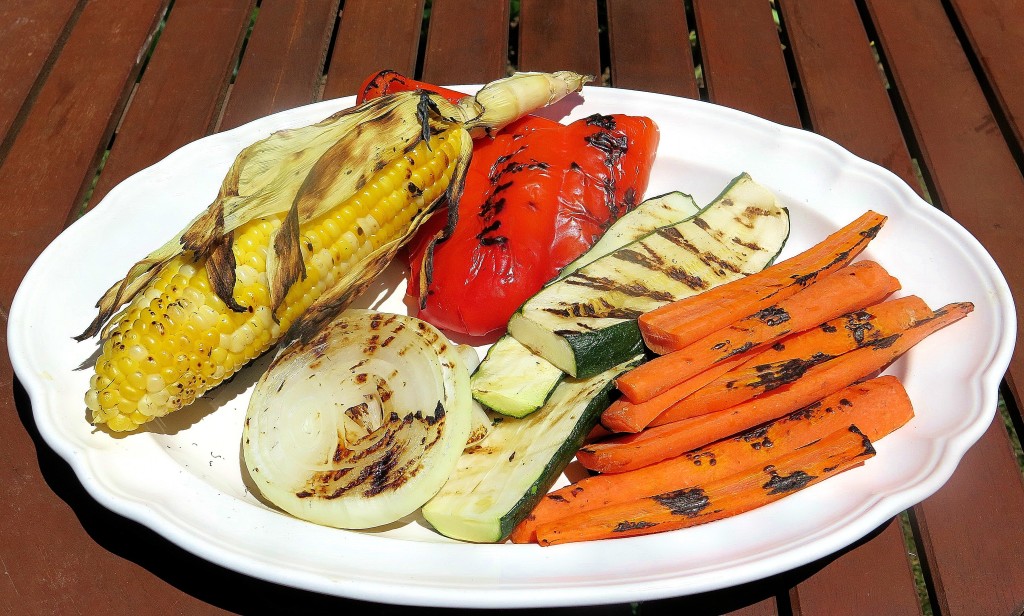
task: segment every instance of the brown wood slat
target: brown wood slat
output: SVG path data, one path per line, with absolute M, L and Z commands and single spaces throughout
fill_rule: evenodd
M 779 5 L 800 80 L 812 129 L 845 147 L 858 156 L 887 168 L 895 173 L 920 193 L 921 187 L 915 174 L 905 140 L 856 6 L 853 0 L 839 0 L 827 3 L 811 0 L 786 0 Z
M 1019 267 L 1020 241 L 1024 234 L 1024 216 L 1020 216 L 1020 205 L 1024 200 L 1024 180 L 993 117 L 978 83 L 940 4 L 931 0 L 915 0 L 896 3 L 868 1 L 868 6 L 878 32 L 883 52 L 889 63 L 898 92 L 906 108 L 937 198 L 942 207 L 977 237 L 994 257 L 1017 297 L 1024 297 L 1024 268 Z M 1012 383 L 1024 383 L 1024 329 L 1019 328 L 1013 357 L 1008 374 Z M 1017 322 L 1024 322 L 1024 302 L 1017 300 Z
M 327 50 L 336 19 L 339 0 L 264 0 L 247 46 L 219 128 L 224 131 L 272 113 L 313 102 L 318 96 Z
M 5 214 L 18 228 L 0 258 L 5 274 L 0 295 L 6 305 L 13 295 L 14 287 L 37 254 L 60 230 L 67 214 L 75 208 L 94 173 L 96 164 L 123 106 L 139 68 L 142 52 L 164 9 L 168 0 L 143 0 L 124 10 L 118 0 L 95 0 L 87 5 L 35 102 L 0 169 L 0 190 L 7 208 Z
M 424 0 L 346 0 L 341 16 L 323 95 L 325 99 L 352 95 L 369 75 L 381 70 L 390 69 L 408 75 L 415 73 L 424 4 Z
M 777 32 L 771 13 L 771 5 L 761 0 L 693 0 L 698 41 L 701 52 L 704 75 L 709 97 L 712 102 L 739 109 L 785 125 L 800 126 L 800 119 Z
M 510 5 L 507 0 L 434 0 L 431 9 L 422 76 L 428 82 L 438 84 L 467 84 L 484 83 L 505 76 L 508 63 L 508 52 Z
M 138 0 L 128 4 L 115 0 L 95 0 L 86 5 L 25 120 L 0 171 L 0 188 L 4 195 L 7 240 L 2 259 L 0 301 L 6 315 L 16 286 L 32 260 L 59 231 L 68 211 L 75 207 L 138 71 L 138 59 L 165 8 L 166 0 Z M 81 524 L 82 512 L 71 510 L 58 494 L 47 488 L 42 460 L 53 454 L 47 449 L 38 450 L 26 425 L 14 419 L 27 405 L 16 409 L 15 399 L 22 396 L 6 353 L 0 363 L 0 411 L 9 420 L 0 427 L 0 450 L 4 451 L 0 501 L 0 559 L 4 564 L 4 582 L 0 584 L 0 602 L 10 614 L 71 613 L 138 613 L 157 603 L 187 611 L 192 601 L 180 601 L 177 591 L 158 578 L 146 575 L 136 566 L 97 546 Z M 77 488 L 64 486 L 58 492 L 65 495 Z M 131 584 L 132 593 L 121 592 Z
M 648 91 L 680 96 L 696 99 L 699 95 L 689 38 L 689 29 L 683 4 L 677 0 L 649 0 L 641 3 L 630 0 L 608 0 L 607 7 L 611 72 L 611 85 L 615 87 Z
M 914 578 L 908 563 L 899 522 L 894 519 L 887 523 L 880 532 L 830 562 L 790 591 L 794 616 L 861 616 L 867 614 L 884 614 L 888 616 L 917 616 L 922 612 L 914 584 Z
M 1018 0 L 950 0 L 952 5 L 1000 105 L 1004 111 L 1018 144 L 1024 147 L 1024 82 L 1021 78 L 1024 73 L 1024 55 L 1018 52 L 1024 45 L 1024 4 Z
M 518 69 L 524 71 L 547 71 L 568 70 L 595 76 L 594 86 L 604 84 L 601 72 L 599 26 L 596 2 L 592 0 L 522 0 L 520 7 Z
M 32 89 L 49 67 L 60 48 L 60 41 L 79 4 L 78 0 L 25 0 L 20 2 L 8 2 L 0 4 L 0 48 L 3 52 L 0 56 L 0 147 L 0 161 L 5 150 L 3 143 L 9 141 L 8 133 L 16 122 L 17 117 Z
M 1024 517 L 1020 471 L 1015 462 L 1005 428 L 998 416 L 983 437 L 963 458 L 953 476 L 941 490 L 914 509 L 916 523 L 920 530 L 923 553 L 934 587 L 933 599 L 944 616 L 983 614 L 1001 615 L 1021 614 L 1024 609 L 1024 566 L 1020 553 L 1024 535 L 1020 522 Z
M 1003 266 L 1003 271 L 1018 296 L 1024 288 L 1024 275 L 1018 266 L 1020 238 L 1024 236 L 1024 223 L 1017 210 L 1024 199 L 1024 181 L 993 118 L 982 92 L 940 3 L 919 1 L 897 3 L 868 1 L 868 9 L 879 35 L 879 42 L 922 152 L 922 158 L 941 206 L 974 234 Z M 924 533 L 925 556 L 936 588 L 936 600 L 945 615 L 1018 613 L 1024 602 L 1024 565 L 1017 548 L 1024 540 L 1024 497 L 1019 470 L 1009 450 L 1005 431 L 998 421 L 969 452 L 948 484 L 937 494 L 914 509 Z M 1021 333 L 1009 373 L 1015 383 L 1022 383 Z
M 90 207 L 99 202 L 112 187 L 133 173 L 155 163 L 183 145 L 209 134 L 215 127 L 255 0 L 178 0 L 174 5 L 142 80 L 123 119 L 111 151 L 90 201 Z

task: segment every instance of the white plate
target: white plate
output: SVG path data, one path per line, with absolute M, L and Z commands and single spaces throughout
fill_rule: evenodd
M 902 377 L 918 412 L 913 422 L 877 444 L 878 455 L 865 465 L 764 508 L 723 521 L 661 535 L 552 547 L 462 544 L 439 537 L 416 518 L 371 533 L 327 529 L 290 518 L 262 504 L 243 483 L 239 454 L 241 419 L 260 366 L 250 367 L 216 393 L 169 417 L 163 428 L 119 438 L 90 429 L 83 401 L 97 344 L 71 340 L 92 319 L 95 299 L 135 262 L 209 204 L 237 151 L 273 130 L 316 122 L 353 100 L 332 100 L 280 113 L 192 143 L 116 187 L 94 210 L 61 234 L 34 264 L 17 293 L 9 320 L 9 351 L 18 377 L 30 395 L 37 424 L 45 440 L 70 463 L 88 491 L 102 504 L 157 531 L 175 544 L 228 568 L 282 584 L 363 600 L 428 606 L 525 607 L 613 603 L 683 595 L 727 587 L 785 571 L 837 551 L 937 490 L 991 421 L 997 404 L 997 387 L 1008 363 L 1015 334 L 1015 319 L 1008 287 L 987 252 L 960 226 L 924 202 L 892 174 L 811 133 L 787 128 L 732 110 L 680 98 L 604 88 L 587 88 L 582 96 L 560 103 L 554 113 L 574 119 L 596 112 L 645 114 L 657 120 L 663 136 L 648 195 L 680 189 L 706 203 L 742 170 L 774 190 L 792 213 L 792 234 L 783 257 L 799 251 L 870 208 L 891 218 L 864 256 L 880 262 L 902 281 L 905 293 L 921 295 L 933 308 L 952 301 L 973 301 L 977 309 L 967 319 L 928 338 L 889 370 Z M 393 269 L 361 303 L 404 312 L 402 273 Z

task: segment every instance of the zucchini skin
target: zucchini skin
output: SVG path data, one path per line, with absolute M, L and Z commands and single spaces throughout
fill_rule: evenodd
M 615 377 L 644 361 L 641 355 L 589 379 L 566 378 L 541 410 L 523 419 L 503 417 L 478 447 L 488 451 L 484 455 L 467 448 L 459 465 L 441 492 L 425 505 L 422 511 L 424 518 L 441 534 L 456 539 L 473 542 L 503 542 L 549 490 L 573 458 L 586 437 L 598 422 L 603 411 L 612 401 Z M 529 450 L 529 444 L 548 437 L 553 444 L 544 448 L 545 454 Z M 513 459 L 531 461 L 519 470 L 507 469 L 513 476 L 506 475 L 505 463 L 512 463 Z M 512 482 L 509 486 L 477 479 L 491 473 Z M 509 433 L 515 437 L 507 440 Z
M 513 316 L 507 331 L 525 345 L 570 375 L 585 377 L 607 369 L 642 349 L 642 337 L 635 320 L 638 314 L 704 290 L 699 285 L 717 285 L 744 273 L 758 271 L 776 260 L 790 237 L 789 212 L 768 189 L 757 184 L 744 172 L 732 180 L 715 200 L 693 217 L 660 228 L 589 263 L 571 275 L 552 282 L 524 304 Z M 625 301 L 614 284 L 628 285 Z M 733 258 L 734 262 L 719 260 Z
M 500 535 L 497 541 L 504 542 L 515 528 L 533 509 L 542 497 L 547 494 L 557 479 L 573 459 L 586 437 L 599 421 L 601 414 L 611 402 L 614 389 L 614 380 L 610 380 L 591 400 L 586 409 L 573 429 L 539 476 L 522 497 L 499 522 Z
M 645 353 L 645 349 L 638 321 L 628 320 L 602 329 L 584 334 L 570 333 L 563 337 L 574 352 L 576 360 L 576 378 L 587 378 L 600 373 L 612 366 L 628 360 L 632 357 Z
M 550 397 L 559 383 L 563 380 L 565 373 L 550 364 L 544 359 L 523 346 L 513 337 L 507 334 L 491 346 L 471 377 L 471 385 L 474 399 L 489 410 L 502 415 L 519 418 L 526 416 L 542 407 Z M 528 373 L 523 372 L 522 355 L 527 355 L 532 362 Z M 532 386 L 526 390 L 518 384 L 527 378 Z

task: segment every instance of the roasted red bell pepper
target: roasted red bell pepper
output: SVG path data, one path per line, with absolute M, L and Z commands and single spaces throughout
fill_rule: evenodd
M 455 229 L 444 229 L 450 221 L 440 214 L 427 223 L 410 245 L 410 278 L 407 293 L 419 308 L 418 316 L 441 328 L 480 337 L 503 329 L 514 311 L 566 265 L 588 249 L 611 224 L 640 201 L 646 189 L 659 137 L 658 128 L 650 118 L 621 115 L 594 115 L 566 125 L 530 115 L 503 129 L 495 138 L 477 140 L 458 208 Z M 389 71 L 370 77 L 360 92 L 361 100 L 401 90 L 427 89 L 455 100 L 464 95 L 412 80 Z
M 412 79 L 392 70 L 383 70 L 368 77 L 362 84 L 356 95 L 357 105 L 367 100 L 397 92 L 423 90 L 439 94 L 452 102 L 456 102 L 466 95 L 457 91 Z

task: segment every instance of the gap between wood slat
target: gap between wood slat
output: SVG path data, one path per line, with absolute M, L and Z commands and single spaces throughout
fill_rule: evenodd
M 418 40 L 415 64 L 414 76 L 418 78 L 422 78 L 424 66 L 424 59 L 427 46 L 427 41 L 429 29 L 430 15 L 432 12 L 432 0 L 427 0 L 423 10 L 420 25 L 420 34 Z
M 119 111 L 112 120 L 109 137 L 104 148 L 98 151 L 94 160 L 94 166 L 95 170 L 88 182 L 84 183 L 76 201 L 77 205 L 70 210 L 64 224 L 68 226 L 87 211 L 93 192 L 96 187 L 119 129 L 134 97 L 138 84 L 159 39 L 159 35 L 174 3 L 174 0 L 169 1 L 156 27 L 140 50 L 139 57 L 139 68 L 130 90 Z
M 976 77 L 982 92 L 992 112 L 993 117 L 1006 142 L 1011 154 L 1020 170 L 1024 175 L 1024 151 L 1021 144 L 1017 139 L 1010 119 L 1007 115 L 1007 111 L 1001 103 L 988 73 L 985 69 L 964 28 L 955 9 L 951 4 L 950 0 L 941 0 L 941 4 L 945 10 L 955 35 L 961 46 L 972 70 Z
M 607 0 L 598 0 L 597 4 L 598 26 L 598 44 L 600 71 L 599 82 L 605 84 L 611 84 L 611 78 L 610 41 L 609 39 L 608 18 Z
M 696 18 L 692 0 L 687 0 L 684 4 L 686 19 L 689 27 L 692 33 L 691 38 L 691 49 L 694 67 L 694 72 L 698 90 L 698 99 L 704 101 L 708 101 L 709 97 L 706 79 L 704 74 L 703 57 L 701 46 L 701 35 Z
M 155 30 L 150 35 L 140 54 L 141 61 L 138 73 L 124 104 L 116 120 L 105 148 L 99 156 L 92 179 L 84 189 L 80 199 L 78 207 L 72 210 L 67 217 L 66 224 L 70 224 L 83 215 L 88 211 L 94 190 L 96 189 L 114 143 L 135 97 L 139 84 L 159 41 L 161 33 L 173 8 L 175 0 L 170 0 Z
M 802 128 L 810 130 L 812 125 L 807 101 L 804 93 L 789 39 L 783 14 L 779 9 L 777 0 L 771 0 L 773 14 L 776 20 L 783 57 L 792 87 L 793 96 L 800 122 Z
M 322 68 L 322 72 L 315 93 L 314 100 L 319 101 L 324 100 L 327 81 L 331 63 L 334 55 L 334 51 L 339 34 L 341 22 L 341 16 L 344 9 L 345 0 L 341 0 L 335 16 L 334 26 L 330 35 Z
M 12 144 L 34 103 L 40 91 L 47 79 L 69 36 L 84 8 L 87 0 L 80 0 L 72 11 L 44 61 L 33 83 L 29 88 L 19 109 L 12 119 L 4 134 L 0 136 L 0 166 L 4 162 Z
M 898 519 L 912 573 L 914 576 L 917 594 L 923 616 L 930 616 L 935 610 L 932 598 L 929 576 L 925 573 L 923 560 L 921 556 L 923 550 L 918 538 L 918 534 L 915 530 L 912 518 L 914 509 L 907 509 L 899 515 Z
M 510 8 L 510 15 L 508 37 L 508 60 L 507 73 L 512 74 L 518 70 L 519 40 L 520 6 L 520 2 L 516 2 Z
M 910 122 L 907 110 L 898 92 L 885 54 L 878 42 L 878 34 L 864 0 L 854 0 L 869 39 L 874 45 L 874 49 L 877 56 L 880 70 L 887 85 L 886 91 L 888 95 L 902 133 L 916 173 L 919 186 L 918 193 L 929 203 L 941 209 L 940 205 L 935 198 L 934 184 L 927 174 L 927 170 L 920 164 L 921 156 L 921 148 Z

